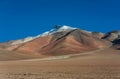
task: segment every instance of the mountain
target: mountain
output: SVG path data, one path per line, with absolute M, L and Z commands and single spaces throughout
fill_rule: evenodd
M 23 39 L 12 41 L 5 43 L 1 44 L 1 49 L 3 49 L 9 51 L 19 52 L 28 54 L 32 54 L 49 55 L 60 55 L 71 54 L 82 53 L 88 51 L 96 50 L 98 49 L 102 49 L 108 47 L 112 46 L 111 45 L 111 42 L 107 41 L 108 40 L 100 39 L 104 36 L 105 38 L 105 34 L 97 32 L 91 32 L 79 29 L 80 28 L 75 28 L 68 26 L 57 26 L 57 27 L 53 29 L 42 34 L 38 35 L 34 37 L 28 37 Z
M 120 49 L 120 30 L 115 31 L 109 32 L 106 34 L 105 35 L 102 39 L 108 40 L 108 41 L 112 42 L 113 46 L 111 47 L 118 49 Z
M 105 39 L 112 42 L 112 41 L 116 41 L 114 40 L 120 39 L 120 30 L 116 31 L 109 32 L 106 34 L 104 34 L 106 35 L 102 38 Z

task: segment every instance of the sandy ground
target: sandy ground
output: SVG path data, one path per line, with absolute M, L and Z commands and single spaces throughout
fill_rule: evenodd
M 120 79 L 120 52 L 119 50 L 105 49 L 107 50 L 102 50 L 98 52 L 94 53 L 84 54 L 86 55 L 81 55 L 69 58 L 56 60 L 46 60 L 22 61 L 17 61 L 19 60 L 13 61 L 0 61 L 0 79 Z

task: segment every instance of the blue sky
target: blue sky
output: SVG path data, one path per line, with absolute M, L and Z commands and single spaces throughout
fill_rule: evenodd
M 0 42 L 17 39 L 26 37 L 27 36 L 32 36 L 37 35 L 45 31 L 52 29 L 54 25 L 58 24 L 59 25 L 68 25 L 81 28 L 81 29 L 85 29 L 91 31 L 96 31 L 107 32 L 113 30 L 120 30 L 120 0 L 0 0 L 0 38 L 1 36 Z

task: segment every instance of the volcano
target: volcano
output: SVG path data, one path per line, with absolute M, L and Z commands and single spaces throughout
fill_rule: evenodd
M 115 31 L 104 34 L 105 33 L 96 32 L 92 32 L 69 26 L 63 25 L 65 26 L 57 26 L 53 29 L 42 34 L 40 34 L 36 36 L 32 37 L 28 37 L 23 39 L 16 40 L 3 43 L 0 44 L 0 50 L 4 51 L 5 52 L 13 52 L 17 54 L 18 53 L 26 56 L 27 55 L 32 55 L 29 57 L 33 56 L 37 57 L 52 56 L 66 55 L 73 54 L 77 54 L 92 51 L 96 50 L 109 48 L 113 46 L 115 47 L 120 45 L 118 42 L 119 42 L 119 31 Z

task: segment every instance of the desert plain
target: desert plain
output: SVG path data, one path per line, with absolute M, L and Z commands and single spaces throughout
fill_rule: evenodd
M 0 79 L 120 79 L 120 51 L 111 48 L 107 48 L 107 49 L 97 51 L 89 52 L 82 54 L 78 54 L 68 57 L 59 58 L 55 57 L 54 59 L 52 56 L 50 60 L 50 57 L 45 59 L 32 59 L 20 60 L 16 60 L 0 61 Z

